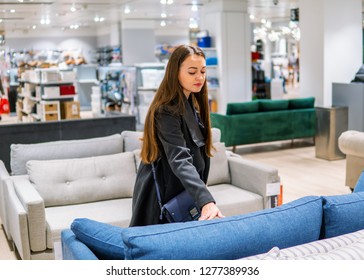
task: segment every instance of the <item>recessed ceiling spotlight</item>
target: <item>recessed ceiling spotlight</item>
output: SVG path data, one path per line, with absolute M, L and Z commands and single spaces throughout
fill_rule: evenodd
M 160 22 L 160 26 L 164 27 L 165 25 L 166 27 L 166 22 L 164 20 Z
M 15 13 L 16 12 L 15 9 L 11 9 L 10 12 L 11 13 Z
M 195 4 L 194 4 L 191 6 L 191 10 L 195 12 L 198 11 L 198 6 Z
M 250 14 L 249 17 L 252 21 L 253 20 L 255 19 L 255 16 L 252 14 Z
M 124 14 L 129 14 L 131 11 L 129 7 L 127 5 L 124 9 Z
M 160 3 L 164 5 L 168 4 L 169 5 L 173 4 L 173 0 L 160 0 Z
M 75 12 L 76 10 L 76 8 L 73 4 L 70 9 L 72 11 L 70 12 Z
M 33 25 L 32 28 L 32 29 L 36 29 L 37 27 L 37 25 Z
M 162 18 L 166 18 L 167 16 L 168 15 L 164 12 L 162 12 L 161 15 Z

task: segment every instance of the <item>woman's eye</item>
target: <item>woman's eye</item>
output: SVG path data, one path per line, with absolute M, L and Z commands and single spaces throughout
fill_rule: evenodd
M 190 75 L 195 75 L 197 73 L 195 72 L 191 73 L 193 72 L 189 72 Z

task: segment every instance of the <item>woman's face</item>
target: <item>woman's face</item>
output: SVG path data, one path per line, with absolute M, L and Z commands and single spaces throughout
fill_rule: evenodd
M 183 89 L 183 91 L 187 98 L 188 98 L 191 92 L 199 92 L 202 88 L 204 84 L 206 76 L 206 63 L 204 57 L 194 54 L 187 57 L 181 65 L 179 71 L 178 79 Z

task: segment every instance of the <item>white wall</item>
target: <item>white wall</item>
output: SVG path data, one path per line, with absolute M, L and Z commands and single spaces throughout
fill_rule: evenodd
M 349 83 L 354 78 L 355 74 L 362 64 L 362 4 L 361 0 L 300 0 L 300 17 L 301 39 L 300 45 L 301 49 L 300 58 L 300 92 L 301 96 L 316 96 L 316 105 L 321 106 L 332 106 L 332 83 L 341 82 Z

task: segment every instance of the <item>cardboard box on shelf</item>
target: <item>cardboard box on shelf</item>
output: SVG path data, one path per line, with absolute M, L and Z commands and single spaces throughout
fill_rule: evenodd
M 80 103 L 77 101 L 66 101 L 61 103 L 61 119 L 80 119 Z

